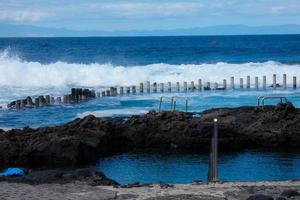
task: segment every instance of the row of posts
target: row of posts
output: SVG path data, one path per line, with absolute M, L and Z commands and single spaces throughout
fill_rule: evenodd
M 204 86 L 201 79 L 199 79 L 197 85 L 192 80 L 188 86 L 188 82 L 183 82 L 183 88 L 181 88 L 180 82 L 176 82 L 175 88 L 176 92 L 198 91 L 207 90 L 220 90 L 240 88 L 242 89 L 245 88 L 251 89 L 251 81 L 250 76 L 247 76 L 245 83 L 243 78 L 239 78 L 239 87 L 236 86 L 235 81 L 235 77 L 230 77 L 230 83 L 229 87 L 225 78 L 222 84 L 216 83 L 207 82 Z M 151 85 L 148 80 L 144 89 L 144 83 L 140 83 L 139 87 L 135 86 L 127 87 L 120 86 L 118 91 L 117 87 L 112 87 L 108 90 L 103 91 L 97 94 L 98 97 L 103 96 L 115 96 L 119 94 L 121 95 L 128 94 L 134 94 L 141 93 L 139 94 L 147 93 L 151 93 Z M 286 89 L 287 87 L 287 75 L 283 73 L 282 85 L 278 84 L 276 74 L 273 75 L 273 83 L 269 86 L 267 84 L 267 80 L 266 76 L 262 76 L 262 88 L 267 90 L 267 87 L 273 87 L 271 88 L 275 89 L 280 87 Z M 172 92 L 172 83 L 168 82 L 165 86 L 165 83 L 160 83 L 154 82 L 152 86 L 152 93 L 164 93 L 165 91 Z M 254 88 L 256 89 L 260 89 L 259 77 L 257 76 L 255 77 Z M 293 75 L 292 86 L 295 90 L 297 87 L 297 77 Z
M 7 106 L 7 108 L 13 109 L 11 108 L 17 109 L 35 107 L 43 107 L 58 104 L 66 104 L 79 103 L 79 102 L 87 100 L 96 98 L 96 94 L 94 90 L 85 89 L 79 88 L 72 88 L 71 90 L 71 94 L 64 95 L 63 97 L 52 97 L 49 95 L 43 96 L 39 96 L 33 99 L 29 96 L 25 99 L 18 100 L 10 102 Z
M 63 97 L 57 97 L 55 98 L 48 95 L 44 96 L 40 96 L 32 100 L 31 97 L 27 97 L 26 99 L 14 101 L 7 105 L 8 108 L 17 108 L 17 109 L 25 107 L 41 107 L 56 104 L 62 104 L 60 103 L 68 104 L 77 103 L 86 100 L 92 99 L 97 97 L 114 96 L 118 95 L 144 93 L 151 93 L 151 85 L 150 81 L 147 81 L 144 88 L 144 83 L 140 83 L 139 87 L 135 86 L 119 87 L 119 91 L 116 87 L 111 87 L 107 90 L 97 93 L 93 90 L 78 88 L 71 88 L 71 94 L 64 95 Z M 217 83 L 213 83 L 208 82 L 205 84 L 202 83 L 202 79 L 198 79 L 197 85 L 193 80 L 189 84 L 185 81 L 182 88 L 180 82 L 176 82 L 175 87 L 176 92 L 181 92 L 209 90 L 217 90 L 236 89 L 235 77 L 230 77 L 230 86 L 227 85 L 227 81 L 228 80 L 224 79 L 222 84 Z M 152 85 L 152 93 L 165 93 L 165 88 L 168 92 L 172 92 L 172 82 L 167 82 L 167 89 L 164 83 L 160 83 L 154 82 Z M 274 89 L 279 88 L 287 89 L 287 75 L 283 73 L 282 81 L 282 85 L 278 84 L 276 74 L 273 74 L 273 81 L 271 87 Z M 242 78 L 239 79 L 239 88 L 246 88 L 251 89 L 251 81 L 250 76 L 246 76 L 246 86 L 244 83 L 244 79 Z M 262 76 L 262 88 L 267 90 L 267 80 L 266 76 Z M 254 88 L 258 90 L 260 86 L 259 81 L 259 77 L 256 76 L 255 79 Z M 292 86 L 295 90 L 297 87 L 297 77 L 293 75 Z

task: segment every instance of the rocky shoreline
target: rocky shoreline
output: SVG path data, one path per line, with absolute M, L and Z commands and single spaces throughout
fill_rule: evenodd
M 25 176 L 14 176 L 0 177 L 0 182 L 18 183 L 34 185 L 47 184 L 66 184 L 78 181 L 86 183 L 88 185 L 95 186 L 100 185 L 119 186 L 120 184 L 115 181 L 108 178 L 102 173 L 89 168 L 81 168 L 77 169 L 68 169 L 70 170 L 62 169 L 40 170 L 27 170 Z
M 185 151 L 189 152 L 206 151 L 209 149 L 211 139 L 213 118 L 217 118 L 219 122 L 219 146 L 221 150 L 237 150 L 261 148 L 269 148 L 273 149 L 290 148 L 300 150 L 300 109 L 294 107 L 291 103 L 274 106 L 267 106 L 263 108 L 253 107 L 225 108 L 209 110 L 197 115 L 192 113 L 174 112 L 150 112 L 142 116 L 133 116 L 127 119 L 103 118 L 97 118 L 91 115 L 81 119 L 77 119 L 64 125 L 53 127 L 44 127 L 36 129 L 32 129 L 28 127 L 21 129 L 15 129 L 7 131 L 0 130 L 0 163 L 9 166 L 17 166 L 30 168 L 43 167 L 78 167 L 96 162 L 99 158 L 118 153 L 135 150 L 178 151 Z
M 234 182 L 211 184 L 177 184 L 170 187 L 164 187 L 156 184 L 138 187 L 125 188 L 110 186 L 91 186 L 83 182 L 78 181 L 64 184 L 54 184 L 56 183 L 37 185 L 31 185 L 22 183 L 0 182 L 0 198 L 6 200 L 25 199 L 23 200 L 40 199 L 46 199 L 59 200 L 63 199 L 82 200 L 110 200 L 114 199 L 119 200 L 291 200 L 289 199 L 300 200 L 300 194 L 299 190 L 300 182 L 296 181 L 266 182 Z
M 115 118 L 97 118 L 91 115 L 81 119 L 77 119 L 64 125 L 53 127 L 43 127 L 36 129 L 26 127 L 22 129 L 14 129 L 6 131 L 0 130 L 0 162 L 5 166 L 20 166 L 28 170 L 24 177 L 0 177 L 0 194 L 3 199 L 38 199 L 42 198 L 55 199 L 158 199 L 166 200 L 175 199 L 237 200 L 238 199 L 253 200 L 257 199 L 268 200 L 300 199 L 300 184 L 298 180 L 279 182 L 241 183 L 228 183 L 208 184 L 199 182 L 183 185 L 171 185 L 167 184 L 153 185 L 141 185 L 137 183 L 126 185 L 121 185 L 105 176 L 104 174 L 88 168 L 79 168 L 82 166 L 91 164 L 106 156 L 135 150 L 175 151 L 195 152 L 208 150 L 210 146 L 214 117 L 218 119 L 219 127 L 219 146 L 222 151 L 228 150 L 235 151 L 247 149 L 268 148 L 273 150 L 282 149 L 293 149 L 300 152 L 300 109 L 295 108 L 291 103 L 274 106 L 267 106 L 263 108 L 253 107 L 225 108 L 208 110 L 200 114 L 177 112 L 150 112 L 143 116 L 133 116 L 127 119 Z M 63 166 L 64 170 L 56 169 Z

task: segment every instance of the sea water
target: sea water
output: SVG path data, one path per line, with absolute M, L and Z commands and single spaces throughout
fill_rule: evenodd
M 208 163 L 209 161 L 208 154 L 167 154 L 145 153 L 125 153 L 127 154 L 116 155 L 108 158 L 102 159 L 99 162 L 94 168 L 105 173 L 108 177 L 113 179 L 122 184 L 126 184 L 135 182 L 146 183 L 157 183 L 161 182 L 168 183 L 191 183 L 194 181 L 207 181 L 208 173 Z M 300 171 L 298 167 L 300 164 L 300 155 L 296 153 L 288 152 L 254 151 L 244 151 L 232 153 L 221 153 L 219 156 L 218 165 L 219 179 L 222 181 L 272 181 L 298 179 L 300 176 Z
M 204 84 L 208 82 L 221 82 L 227 78 L 229 86 L 229 77 L 236 76 L 235 83 L 239 85 L 239 78 L 244 78 L 245 84 L 247 75 L 251 75 L 251 81 L 253 85 L 255 76 L 259 76 L 260 86 L 262 88 L 262 76 L 266 74 L 268 86 L 272 84 L 272 74 L 278 74 L 278 83 L 282 84 L 282 74 L 286 73 L 288 77 L 288 84 L 292 84 L 292 76 L 300 76 L 300 35 L 267 35 L 263 36 L 221 36 L 165 37 L 107 37 L 75 38 L 0 38 L 0 105 L 5 109 L 7 102 L 29 96 L 35 97 L 41 95 L 60 96 L 70 92 L 70 87 L 82 87 L 93 88 L 98 91 L 105 87 L 112 86 L 126 86 L 148 81 L 163 82 L 171 81 L 174 88 L 176 82 L 196 81 L 201 78 Z M 152 109 L 157 110 L 159 98 L 162 94 L 146 94 L 118 97 L 107 97 L 69 106 L 57 106 L 34 109 L 17 110 L 0 109 L 0 127 L 5 128 L 49 126 L 58 125 L 89 114 L 93 114 L 99 117 L 139 114 L 145 113 Z M 242 90 L 236 90 L 196 92 L 197 93 L 164 94 L 181 96 L 189 98 L 189 111 L 199 112 L 210 108 L 221 107 L 252 106 L 256 105 L 258 96 L 267 94 L 284 95 L 298 107 L 299 90 L 284 90 L 278 89 L 274 91 L 270 89 L 266 91 Z M 178 109 L 184 109 L 184 102 L 178 102 Z M 164 105 L 164 109 L 170 109 L 167 101 Z

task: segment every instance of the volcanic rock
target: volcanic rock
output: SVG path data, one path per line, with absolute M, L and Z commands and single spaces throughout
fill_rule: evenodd
M 117 118 L 97 118 L 91 115 L 87 116 L 82 119 L 77 119 L 67 124 L 55 127 L 45 127 L 34 129 L 27 127 L 23 129 L 15 129 L 4 132 L 0 130 L 0 163 L 23 167 L 37 167 L 80 166 L 97 162 L 99 158 L 128 151 L 141 150 L 170 151 L 184 151 L 191 152 L 208 151 L 210 146 L 213 129 L 213 120 L 217 117 L 219 126 L 219 147 L 221 151 L 263 148 L 275 149 L 290 148 L 300 150 L 300 109 L 295 108 L 291 103 L 274 106 L 265 106 L 264 108 L 252 107 L 224 108 L 207 110 L 200 114 L 179 112 L 150 112 L 142 116 L 133 116 L 127 119 Z

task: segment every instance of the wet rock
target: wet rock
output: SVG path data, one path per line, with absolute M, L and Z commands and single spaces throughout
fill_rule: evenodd
M 141 185 L 140 182 L 135 182 L 133 183 L 121 185 L 118 187 L 123 188 L 130 188 L 141 187 L 145 185 Z
M 192 183 L 192 185 L 201 185 L 203 182 L 204 181 L 198 180 L 194 180 Z
M 8 105 L 7 103 L 7 108 L 11 109 L 9 108 L 15 108 L 16 102 L 17 101 L 14 101 L 10 102 Z
M 26 106 L 28 107 L 32 107 L 34 104 L 32 99 L 29 95 L 26 99 Z
M 289 189 L 290 190 L 286 190 L 281 193 L 281 196 L 289 198 L 292 197 L 296 196 L 300 196 L 300 194 L 297 190 Z
M 116 199 L 119 200 L 134 199 L 138 199 L 138 195 L 130 194 L 122 194 L 118 195 Z
M 281 85 L 277 83 L 276 85 L 277 89 L 279 87 L 281 87 Z M 274 87 L 274 84 L 273 84 L 271 85 L 270 86 L 270 87 Z
M 145 199 L 148 200 L 225 200 L 225 198 L 218 197 L 205 195 L 200 195 L 184 194 L 181 194 L 177 195 L 169 195 L 159 196 Z
M 274 200 L 286 200 L 286 198 L 282 197 L 278 197 Z
M 29 173 L 25 176 L 21 177 L 0 177 L 0 181 L 2 181 L 22 183 L 32 184 L 33 185 L 41 184 L 62 183 L 60 184 L 68 183 L 76 181 L 82 181 L 94 186 L 101 185 L 119 185 L 118 183 L 106 177 L 103 173 L 94 171 L 94 170 L 88 168 L 84 168 L 82 169 L 78 169 L 73 171 L 57 170 L 51 170 L 33 171 L 27 172 Z
M 26 99 L 23 99 L 10 102 L 7 106 L 7 108 L 12 109 L 18 109 L 26 107 L 32 107 L 34 104 L 31 97 L 28 96 Z
M 161 189 L 174 188 L 174 185 L 166 183 L 159 183 L 159 185 Z
M 274 200 L 274 198 L 273 197 L 261 194 L 255 194 L 257 195 L 253 195 L 246 199 L 249 200 Z
M 129 189 L 130 188 L 135 187 L 141 187 L 140 182 L 133 182 L 135 183 L 128 184 Z
M 217 118 L 219 122 L 219 144 L 220 150 L 239 150 L 253 148 L 287 148 L 300 149 L 300 109 L 295 108 L 291 103 L 274 106 L 265 106 L 264 110 L 253 107 L 249 107 L 214 109 L 206 111 L 196 118 L 193 113 L 173 112 L 150 112 L 142 116 L 132 116 L 127 119 L 119 118 L 97 118 L 91 115 L 81 119 L 77 119 L 67 124 L 55 127 L 44 127 L 36 129 L 32 129 L 28 127 L 22 130 L 18 129 L 14 129 L 0 134 L 0 163 L 23 167 L 43 167 L 80 166 L 96 162 L 101 157 L 126 151 L 137 150 L 175 151 L 196 152 L 208 150 L 210 146 L 213 123 L 213 119 Z
M 40 96 L 38 97 L 39 107 L 42 107 L 47 105 L 46 102 L 46 98 L 45 100 L 44 96 Z

